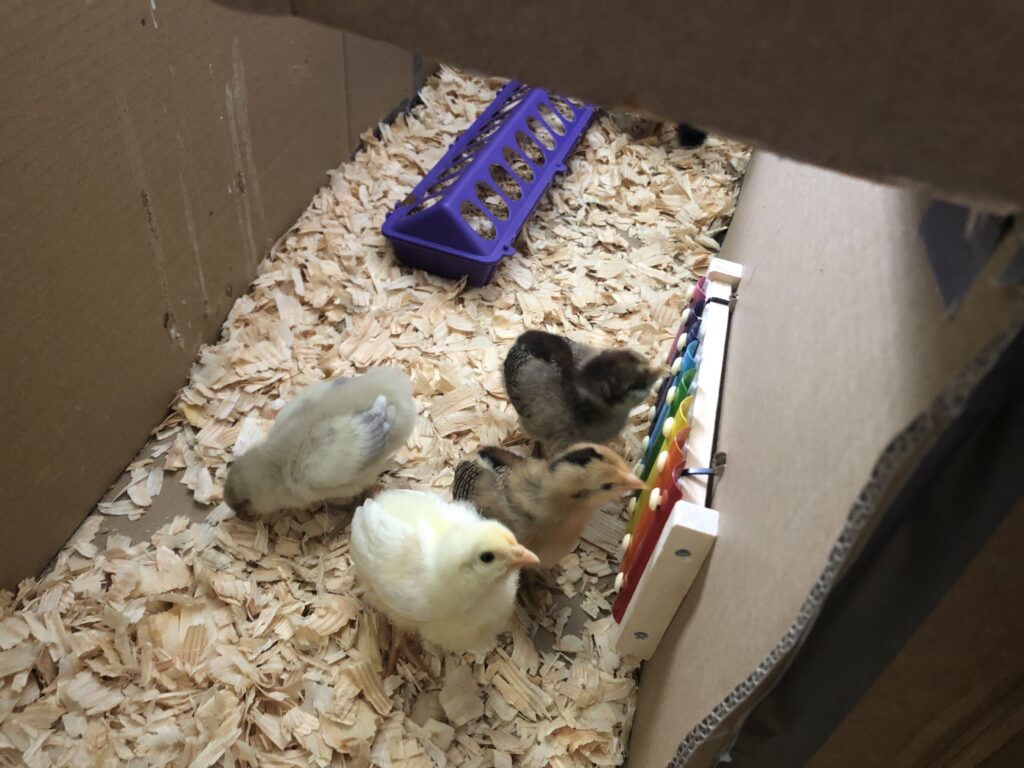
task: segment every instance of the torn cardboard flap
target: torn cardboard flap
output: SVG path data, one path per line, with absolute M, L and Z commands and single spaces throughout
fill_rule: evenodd
M 797 159 L 873 179 L 917 182 L 958 199 L 979 201 L 994 207 L 1019 209 L 1024 203 L 1024 145 L 1017 139 L 1024 120 L 1024 48 L 1024 7 L 1010 3 L 978 9 L 969 3 L 894 6 L 884 1 L 746 5 L 660 1 L 638 7 L 628 0 L 602 3 L 599 14 L 584 0 L 555 3 L 518 3 L 502 7 L 500 14 L 481 15 L 476 4 L 464 1 L 447 4 L 444 14 L 431 5 L 409 1 L 330 3 L 317 0 L 215 0 L 227 6 L 263 13 L 291 14 L 434 55 L 447 62 L 539 85 L 611 108 L 643 111 L 709 129 Z

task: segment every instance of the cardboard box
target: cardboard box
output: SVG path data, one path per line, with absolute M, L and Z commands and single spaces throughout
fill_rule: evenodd
M 400 50 L 300 20 L 272 20 L 211 4 L 169 1 L 156 4 L 14 4 L 0 33 L 5 118 L 0 126 L 0 154 L 5 188 L 0 203 L 6 298 L 0 304 L 0 337 L 5 361 L 0 407 L 4 553 L 0 560 L 0 587 L 40 571 L 160 422 L 175 391 L 183 384 L 198 345 L 215 337 L 235 296 L 248 285 L 272 242 L 295 220 L 324 179 L 324 172 L 342 162 L 369 128 L 412 94 L 413 56 Z
M 931 600 L 919 598 L 854 675 L 808 687 L 820 662 L 835 671 L 836 647 L 829 641 L 883 576 L 870 556 L 893 542 L 894 512 L 960 460 L 950 440 L 963 432 L 963 416 L 991 393 L 992 408 L 1020 389 L 1021 372 L 1008 364 L 1024 326 L 1024 297 L 994 279 L 1006 259 L 997 256 L 974 280 L 955 313 L 949 315 L 930 271 L 917 226 L 929 200 L 916 192 L 858 180 L 761 153 L 754 158 L 723 256 L 745 266 L 731 330 L 717 444 L 729 457 L 712 502 L 721 515 L 720 539 L 657 652 L 645 669 L 632 741 L 630 766 L 710 766 L 730 750 L 734 765 L 840 765 L 858 748 L 859 766 L 938 756 L 975 766 L 1020 748 L 1018 687 L 1000 685 L 998 663 L 955 664 L 949 656 L 982 647 L 997 660 L 1017 652 L 1017 623 L 988 623 L 986 633 L 945 629 L 968 614 L 974 624 L 986 621 L 983 597 L 996 607 L 1020 598 L 1004 581 L 1008 552 L 1019 551 L 1020 507 L 1005 488 L 1007 435 L 973 452 L 983 464 L 995 445 L 1000 474 L 976 474 L 971 493 L 985 495 L 985 528 L 930 582 Z M 39 570 L 160 420 L 196 349 L 216 332 L 236 290 L 248 284 L 262 254 L 293 220 L 330 166 L 357 144 L 359 133 L 409 95 L 401 73 L 412 58 L 391 47 L 293 19 L 271 19 L 224 10 L 215 4 L 95 5 L 43 10 L 21 3 L 9 15 L 2 46 L 9 116 L 0 129 L 6 185 L 3 237 L 8 279 L 14 282 L 0 325 L 7 363 L 0 429 L 5 437 L 2 585 Z M 794 156 L 865 176 L 910 179 L 965 197 L 1020 203 L 1019 11 L 1008 9 L 787 7 L 785 19 L 767 9 L 740 24 L 733 9 L 660 4 L 641 12 L 620 2 L 596 14 L 577 2 L 504 8 L 500 19 L 481 16 L 475 6 L 453 6 L 446 14 L 415 5 L 222 0 L 222 4 L 294 13 L 607 104 L 628 105 L 742 136 Z M 925 685 L 932 656 L 948 664 L 947 672 L 978 676 L 976 705 L 946 712 L 941 692 Z M 936 729 L 919 741 L 905 738 L 915 723 Z M 166 503 L 188 506 L 187 496 L 174 483 Z M 883 705 L 918 685 L 918 693 L 899 708 Z M 797 727 L 772 729 L 787 705 Z M 974 749 L 974 764 L 949 758 Z
M 1024 121 L 1024 48 L 1024 7 L 1009 2 L 979 10 L 971 3 L 828 3 L 741 4 L 609 1 L 597 7 L 583 0 L 554 3 L 524 2 L 502 5 L 492 14 L 469 2 L 447 3 L 441 13 L 435 5 L 405 0 L 354 3 L 317 0 L 215 0 L 226 5 L 265 13 L 291 14 L 417 50 L 458 65 L 531 82 L 611 108 L 628 108 L 694 124 L 796 159 L 869 178 L 923 184 L 955 198 L 982 202 L 993 207 L 1019 209 L 1024 202 L 1024 148 L 1017 138 Z

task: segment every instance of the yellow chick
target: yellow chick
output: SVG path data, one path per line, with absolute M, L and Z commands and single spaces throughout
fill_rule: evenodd
M 368 589 L 367 601 L 390 619 L 395 628 L 388 660 L 388 672 L 393 670 L 399 651 L 414 659 L 404 633 L 412 633 L 445 650 L 455 652 L 485 650 L 494 646 L 497 634 L 505 629 L 512 612 L 521 568 L 539 562 L 536 555 L 521 545 L 506 526 L 483 518 L 471 505 L 464 502 L 449 502 L 432 493 L 409 490 L 388 490 L 358 507 L 352 523 L 351 556 L 358 576 Z
M 408 438 L 412 431 L 416 414 L 411 382 L 406 374 L 394 368 L 373 368 L 362 375 L 318 383 L 305 388 L 279 413 L 265 441 L 236 457 L 229 471 L 224 492 L 225 502 L 237 512 L 261 515 L 287 508 L 306 508 L 320 502 L 353 498 L 364 491 L 378 478 L 390 457 Z
M 455 472 L 453 491 L 454 498 L 471 502 L 486 516 L 505 524 L 524 545 L 537 554 L 540 567 L 551 567 L 574 549 L 593 512 L 603 505 L 645 485 L 618 455 L 600 444 L 575 444 L 551 460 L 528 459 L 497 447 L 486 447 L 458 465 Z

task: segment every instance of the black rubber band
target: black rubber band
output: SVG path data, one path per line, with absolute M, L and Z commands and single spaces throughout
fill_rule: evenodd
M 718 474 L 716 468 L 710 467 L 698 467 L 694 468 L 683 468 L 679 473 L 680 477 L 688 475 L 701 475 L 705 476 Z

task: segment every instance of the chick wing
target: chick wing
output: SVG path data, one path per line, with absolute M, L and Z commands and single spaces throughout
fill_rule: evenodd
M 521 521 L 524 515 L 517 507 L 509 486 L 509 480 L 513 473 L 526 467 L 529 461 L 523 457 L 501 448 L 486 446 L 469 458 L 460 462 L 456 467 L 452 491 L 454 499 L 470 501 L 485 517 L 497 520 L 509 526 L 518 537 L 522 532 Z
M 351 555 L 357 571 L 389 614 L 402 617 L 407 621 L 427 622 L 431 619 L 430 601 L 424 599 L 424 584 L 429 581 L 430 566 L 428 552 L 435 535 L 426 522 L 406 515 L 400 517 L 391 513 L 374 499 L 367 499 L 356 512 L 352 525 Z
M 294 482 L 317 491 L 325 491 L 344 486 L 378 460 L 387 450 L 389 437 L 397 412 L 384 395 L 379 395 L 368 410 L 333 417 L 317 423 L 310 432 L 304 448 L 295 458 L 290 473 Z

